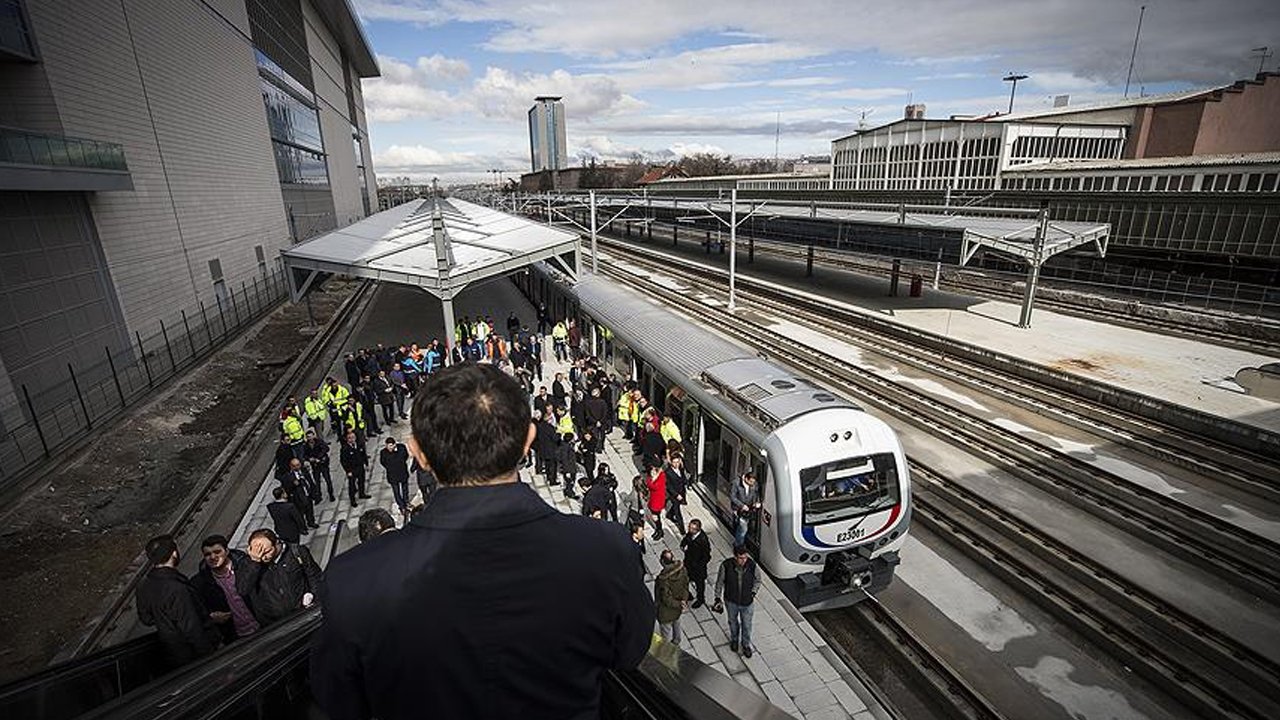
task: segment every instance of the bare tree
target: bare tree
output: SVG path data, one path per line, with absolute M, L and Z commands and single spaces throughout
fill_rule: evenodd
M 737 170 L 730 155 L 718 155 L 714 153 L 695 153 L 682 157 L 677 164 L 689 177 L 699 177 L 732 174 Z

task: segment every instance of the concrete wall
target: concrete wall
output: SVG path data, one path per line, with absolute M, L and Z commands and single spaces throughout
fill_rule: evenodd
M 1275 151 L 1280 150 L 1280 75 L 1266 75 L 1262 84 L 1245 84 L 1241 92 L 1223 92 L 1220 101 L 1206 103 L 1194 149 L 1195 154 L 1212 154 Z
M 1146 142 L 1140 149 L 1137 157 L 1158 157 L 1181 156 L 1193 154 L 1200 125 L 1204 105 L 1200 102 L 1190 102 L 1153 108 Z
M 341 49 L 309 2 L 304 1 L 302 5 L 313 78 L 319 109 L 321 128 L 327 157 L 329 177 L 337 226 L 342 227 L 364 217 L 363 203 L 358 183 L 348 100 L 345 84 Z
M 207 260 L 218 258 L 229 286 L 257 272 L 254 246 L 262 244 L 269 257 L 288 243 L 288 233 L 251 46 L 235 28 L 248 28 L 243 5 L 227 0 L 214 2 L 222 18 L 200 4 L 147 0 L 50 0 L 28 4 L 47 76 L 67 134 L 123 143 L 135 190 L 91 195 L 90 207 L 129 330 L 153 331 L 161 318 L 213 296 Z

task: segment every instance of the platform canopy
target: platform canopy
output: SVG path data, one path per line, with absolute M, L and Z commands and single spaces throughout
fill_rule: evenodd
M 413 200 L 281 251 L 294 301 L 300 300 L 320 273 L 337 274 L 419 287 L 443 301 L 447 338 L 453 338 L 452 299 L 469 284 L 513 271 L 539 261 L 548 261 L 576 279 L 580 257 L 579 236 L 575 233 L 465 201 L 437 197 Z
M 1051 221 L 1046 210 L 960 206 L 937 206 L 861 203 L 834 201 L 799 201 L 787 199 L 755 197 L 739 200 L 737 189 L 712 197 L 656 195 L 643 191 L 564 193 L 528 197 L 519 209 L 557 216 L 576 226 L 567 210 L 589 208 L 592 216 L 590 236 L 618 220 L 652 224 L 660 214 L 676 223 L 709 219 L 729 227 L 733 243 L 737 226 L 749 217 L 800 219 L 818 222 L 852 223 L 876 227 L 904 227 L 936 231 L 943 242 L 960 241 L 960 265 L 967 265 L 979 250 L 994 251 L 1024 262 L 1028 268 L 1020 326 L 1029 326 L 1041 266 L 1053 256 L 1083 246 L 1091 246 L 1099 256 L 1105 257 L 1111 227 L 1107 223 Z M 599 210 L 611 215 L 602 225 L 594 219 Z M 731 254 L 731 307 L 734 262 Z

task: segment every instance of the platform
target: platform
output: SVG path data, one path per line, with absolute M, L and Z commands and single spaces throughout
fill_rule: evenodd
M 1051 368 L 1268 430 L 1280 433 L 1280 404 L 1214 385 L 1244 369 L 1280 360 L 1276 358 L 1169 335 L 1038 309 L 1032 328 L 1018 328 L 1020 308 L 1017 303 L 973 297 L 925 288 L 923 297 L 888 296 L 888 280 L 815 265 L 813 277 L 805 277 L 805 260 L 782 259 L 762 252 L 748 265 L 745 242 L 740 241 L 737 271 L 743 276 L 795 287 L 830 298 L 857 310 L 885 316 L 905 325 L 989 349 Z M 701 233 L 691 233 L 674 247 L 668 238 L 637 244 L 649 251 L 672 254 L 726 270 L 729 255 L 707 254 L 700 243 Z
M 728 648 L 726 615 L 711 613 L 709 606 L 689 611 L 682 620 L 683 646 L 691 654 L 802 720 L 847 718 L 884 720 L 891 717 L 877 698 L 773 584 L 765 580 L 753 621 L 753 642 L 758 653 L 748 661 Z M 427 340 L 442 326 L 439 307 L 420 292 L 404 287 L 382 286 L 374 300 L 365 326 L 357 330 L 351 342 L 352 347 Z M 385 436 L 370 440 L 372 464 L 367 490 L 372 497 L 353 509 L 347 502 L 334 439 L 329 436 L 337 502 L 318 503 L 315 511 L 320 528 L 303 539 L 318 559 L 326 556 L 339 522 L 345 520 L 349 528 L 341 533 L 339 551 L 355 544 L 357 519 L 363 511 L 377 507 L 388 509 L 399 525 L 402 521 L 383 470 L 375 458 Z M 489 314 L 501 325 L 513 306 L 524 320 L 533 320 L 533 310 L 509 281 L 499 280 L 469 289 L 458 300 L 459 315 Z M 707 594 L 713 592 L 715 564 L 731 554 L 731 536 L 692 492 L 684 512 L 685 519 L 702 518 L 714 552 Z M 261 527 L 273 527 L 266 510 L 274 478 L 263 477 L 258 495 L 231 537 L 233 547 L 244 548 L 250 532 Z M 609 463 L 620 480 L 620 491 L 629 487 L 629 478 L 638 472 L 627 442 L 615 431 L 598 461 Z M 580 513 L 580 504 L 563 499 L 563 486 L 552 487 L 529 470 L 521 470 L 522 481 L 529 482 L 548 503 L 565 512 Z M 649 571 L 645 581 L 651 593 L 660 551 L 651 540 L 644 560 Z M 680 556 L 678 535 L 669 521 L 664 544 Z M 409 436 L 409 422 L 391 425 L 391 435 L 402 442 Z M 555 372 L 568 369 L 550 359 L 543 368 L 548 385 Z M 624 516 L 629 496 L 619 492 L 618 505 Z M 413 504 L 420 502 L 419 490 L 410 482 Z M 340 360 L 334 371 L 341 376 Z

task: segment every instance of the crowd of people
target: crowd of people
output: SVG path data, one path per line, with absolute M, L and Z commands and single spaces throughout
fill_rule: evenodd
M 655 542 L 664 539 L 664 517 L 680 533 L 679 552 L 662 549 L 651 595 L 630 585 L 641 597 L 615 598 L 618 586 L 575 574 L 564 581 L 628 611 L 628 626 L 609 631 L 621 646 L 599 658 L 595 668 L 634 666 L 648 644 L 639 640 L 637 616 L 647 616 L 645 638 L 656 620 L 659 633 L 671 643 L 681 642 L 680 619 L 687 610 L 704 606 L 712 551 L 700 519 L 683 519 L 689 489 L 681 433 L 676 418 L 659 411 L 632 381 L 621 381 L 583 350 L 581 333 L 573 321 L 552 323 L 544 305 L 539 307 L 536 333 L 511 314 L 501 335 L 489 318 L 463 318 L 450 351 L 438 342 L 358 349 L 345 357 L 346 385 L 331 375 L 299 403 L 291 396 L 282 409 L 269 513 L 274 527 L 251 532 L 246 550 L 231 548 L 225 536 L 212 535 L 202 543 L 203 563 L 190 579 L 178 571 L 178 546 L 168 535 L 152 539 L 144 549 L 152 568 L 137 594 L 139 619 L 156 628 L 174 663 L 188 662 L 322 600 L 326 607 L 326 628 L 352 622 L 349 631 L 366 631 L 369 618 L 356 622 L 332 606 L 361 605 L 360 593 L 386 576 L 366 577 L 357 562 L 383 568 L 389 548 L 373 559 L 373 548 L 399 543 L 401 552 L 433 557 L 432 568 L 410 561 L 426 575 L 403 580 L 415 585 L 430 578 L 450 578 L 440 589 L 458 584 L 449 567 L 456 561 L 426 540 L 385 540 L 387 536 L 423 537 L 397 530 L 395 518 L 384 508 L 367 509 L 359 520 L 360 547 L 334 559 L 327 584 L 303 540 L 317 526 L 315 506 L 335 501 L 328 436 L 338 441 L 338 463 L 346 478 L 346 498 L 353 509 L 369 497 L 370 440 L 401 421 L 411 422 L 407 445 L 388 436 L 376 454 L 403 520 L 402 529 L 444 528 L 499 542 L 495 545 L 457 547 L 460 556 L 507 566 L 512 587 L 540 584 L 493 558 L 476 558 L 505 547 L 515 554 L 541 547 L 529 560 L 543 565 L 568 547 L 557 545 L 560 535 L 600 544 L 598 569 L 616 575 L 618 537 L 639 561 L 638 583 L 645 575 L 646 523 Z M 735 554 L 720 563 L 715 579 L 713 611 L 727 611 L 732 649 L 751 657 L 750 609 L 761 579 L 737 532 Z M 520 467 L 542 475 L 580 505 L 585 526 L 558 527 L 507 485 L 519 484 Z M 640 469 L 625 492 L 607 462 L 599 462 L 607 436 L 619 430 L 630 443 Z M 488 525 L 493 507 L 462 503 L 484 497 L 481 488 L 490 488 L 513 516 L 528 516 L 530 537 L 515 533 L 509 517 Z M 320 697 L 333 717 L 367 716 L 370 708 L 324 691 Z M 571 366 L 542 386 L 543 338 L 549 331 L 554 358 Z M 352 636 L 325 639 L 338 658 L 361 643 Z M 735 511 L 749 513 L 759 497 L 734 489 Z M 417 612 L 407 606 L 377 607 L 379 617 Z M 416 478 L 422 501 L 411 505 L 410 477 Z M 444 353 L 451 352 L 453 368 L 445 372 Z M 460 520 L 472 514 L 482 519 L 477 526 Z M 599 697 L 582 685 L 582 697 Z M 384 708 L 379 717 L 400 716 Z M 425 588 L 396 590 L 411 595 Z

